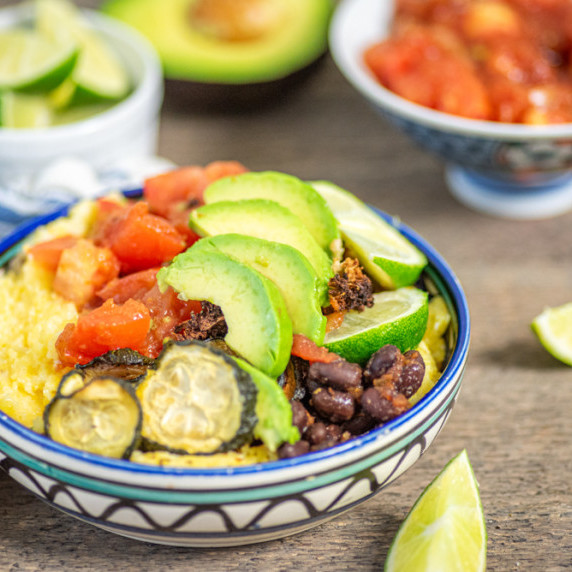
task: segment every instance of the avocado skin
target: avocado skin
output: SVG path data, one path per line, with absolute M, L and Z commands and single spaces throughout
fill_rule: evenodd
M 292 322 L 293 332 L 302 334 L 321 346 L 325 335 L 326 319 L 321 310 L 320 299 L 319 281 L 312 267 L 304 255 L 294 248 L 288 245 L 240 234 L 223 234 L 201 239 L 194 246 L 198 249 L 214 249 L 234 258 L 252 268 L 270 280 L 277 286 L 283 297 Z
M 228 326 L 228 333 L 225 340 L 229 347 L 262 371 L 272 377 L 280 375 L 285 369 L 289 359 L 292 345 L 292 326 L 283 298 L 275 285 L 269 280 L 249 267 L 222 253 L 192 247 L 176 256 L 169 266 L 162 268 L 157 275 L 158 285 L 163 292 L 167 286 L 173 287 L 184 300 L 207 300 L 221 307 Z
M 201 236 L 212 236 L 220 234 L 237 233 L 291 245 L 304 254 L 314 269 L 318 277 L 322 305 L 327 304 L 327 284 L 333 273 L 331 260 L 324 250 L 320 247 L 299 218 L 288 209 L 273 201 L 264 199 L 247 199 L 236 201 L 222 201 L 205 205 L 191 211 L 189 224 Z
M 331 243 L 340 237 L 337 221 L 324 199 L 313 187 L 294 176 L 273 171 L 251 172 L 222 178 L 208 186 L 204 194 L 206 204 L 227 200 L 254 199 L 265 199 L 272 200 L 287 208 L 300 218 L 308 230 L 321 247 L 329 252 Z

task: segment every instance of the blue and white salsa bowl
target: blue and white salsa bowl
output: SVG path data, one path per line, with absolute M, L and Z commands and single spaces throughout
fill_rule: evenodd
M 551 217 L 572 209 L 572 124 L 534 126 L 468 119 L 421 106 L 395 94 L 380 84 L 365 64 L 363 56 L 365 49 L 389 36 L 396 0 L 341 0 L 331 21 L 329 38 L 330 50 L 336 64 L 345 78 L 386 121 L 405 133 L 422 148 L 441 158 L 445 163 L 445 177 L 448 188 L 459 201 L 474 209 L 491 215 L 513 219 L 534 219 Z

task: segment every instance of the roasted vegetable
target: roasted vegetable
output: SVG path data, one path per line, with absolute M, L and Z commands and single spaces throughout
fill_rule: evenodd
M 251 440 L 257 420 L 255 411 L 257 399 L 257 389 L 250 376 L 222 351 L 196 341 L 168 342 L 157 360 L 157 371 L 150 370 L 136 389 L 143 411 L 143 428 L 142 435 L 150 446 L 178 453 L 213 453 L 236 449 Z
M 46 408 L 44 415 L 45 431 L 50 438 L 65 445 L 88 452 L 115 458 L 128 458 L 135 447 L 140 437 L 142 418 L 141 408 L 132 385 L 124 380 L 107 376 L 86 378 L 81 370 L 73 370 L 62 378 L 55 397 Z
M 80 369 L 86 382 L 94 377 L 108 376 L 133 381 L 145 374 L 149 368 L 154 368 L 156 363 L 154 359 L 145 356 L 134 350 L 127 348 L 123 348 L 110 351 L 95 358 L 85 365 L 77 365 L 76 369 Z

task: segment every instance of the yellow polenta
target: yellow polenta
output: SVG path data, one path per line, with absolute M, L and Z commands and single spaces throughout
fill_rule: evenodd
M 57 355 L 55 349 L 55 341 L 67 323 L 77 321 L 77 312 L 74 304 L 65 301 L 51 290 L 51 276 L 32 261 L 27 261 L 17 273 L 9 272 L 3 274 L 0 278 L 0 409 L 29 428 L 41 417 L 44 408 L 54 395 L 63 372 L 56 367 Z
M 23 253 L 23 262 L 15 265 L 17 269 L 4 271 L 0 275 L 0 409 L 19 422 L 29 427 L 38 427 L 45 407 L 53 397 L 65 369 L 58 368 L 55 341 L 67 323 L 77 321 L 78 314 L 74 304 L 66 301 L 52 291 L 52 276 Z M 93 203 L 82 203 L 72 210 L 69 217 L 61 218 L 40 229 L 31 237 L 30 242 L 37 242 L 68 234 L 84 236 L 92 223 L 95 212 Z

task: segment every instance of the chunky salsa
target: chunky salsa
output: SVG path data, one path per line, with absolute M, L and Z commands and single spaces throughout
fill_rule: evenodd
M 572 122 L 572 2 L 568 0 L 396 0 L 395 15 L 389 38 L 369 47 L 364 54 L 366 64 L 381 84 L 402 97 L 424 106 L 455 115 L 474 119 L 534 125 L 554 124 Z

